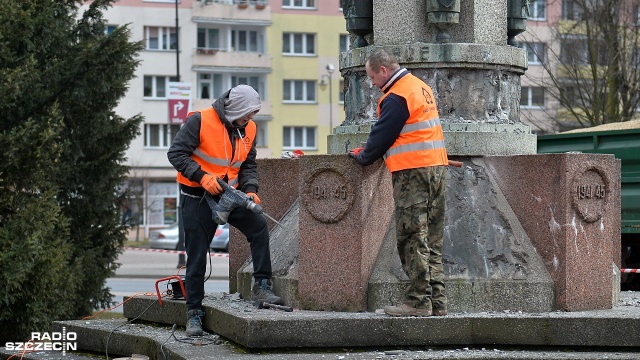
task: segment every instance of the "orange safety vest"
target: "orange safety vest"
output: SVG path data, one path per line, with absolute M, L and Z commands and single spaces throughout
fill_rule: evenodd
M 428 166 L 447 165 L 448 161 L 443 132 L 433 93 L 430 87 L 414 75 L 407 74 L 396 82 L 387 93 L 382 96 L 378 103 L 378 114 L 380 114 L 380 104 L 389 94 L 393 93 L 406 99 L 410 114 L 400 134 L 394 143 L 388 150 L 384 156 L 387 167 L 391 172 Z
M 234 157 L 232 160 L 232 146 L 227 129 L 220 119 L 217 113 L 213 108 L 200 110 L 201 116 L 200 143 L 190 157 L 201 166 L 201 169 L 210 174 L 222 178 L 227 176 L 229 185 L 237 188 L 239 184 L 238 176 L 241 164 L 246 160 L 256 135 L 256 125 L 253 121 L 249 121 L 245 128 L 245 135 L 242 139 L 236 138 L 235 151 Z M 189 180 L 178 171 L 177 181 L 182 184 L 193 187 L 200 187 L 200 184 Z M 190 112 L 189 116 L 194 112 Z

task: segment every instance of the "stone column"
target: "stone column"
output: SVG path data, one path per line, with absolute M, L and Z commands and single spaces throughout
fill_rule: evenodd
M 367 139 L 371 126 L 377 119 L 377 102 L 382 94 L 367 78 L 364 65 L 371 52 L 381 47 L 396 55 L 400 64 L 431 86 L 437 99 L 438 109 L 445 133 L 446 148 L 450 155 L 504 155 L 536 153 L 536 140 L 529 127 L 520 122 L 519 100 L 520 96 L 520 79 L 527 67 L 526 50 L 507 45 L 507 3 L 488 0 L 461 1 L 460 23 L 451 27 L 452 42 L 447 44 L 434 44 L 438 29 L 427 21 L 425 0 L 408 0 L 401 6 L 390 0 L 373 0 L 373 44 L 343 53 L 340 59 L 340 70 L 345 80 L 345 120 L 328 139 L 328 152 L 332 154 L 344 153 Z

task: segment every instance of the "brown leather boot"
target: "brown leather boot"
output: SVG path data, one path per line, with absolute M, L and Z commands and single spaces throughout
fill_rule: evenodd
M 384 307 L 385 314 L 392 316 L 406 316 L 423 317 L 427 317 L 432 315 L 431 309 L 427 309 L 415 308 L 406 304 L 401 304 L 397 306 L 388 306 Z

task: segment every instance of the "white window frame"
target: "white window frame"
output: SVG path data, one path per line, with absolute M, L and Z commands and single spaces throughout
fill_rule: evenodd
M 145 50 L 150 51 L 176 51 L 175 47 L 173 47 L 171 42 L 172 38 L 172 34 L 176 34 L 175 27 L 146 26 L 145 25 L 144 30 Z M 151 30 L 156 30 L 158 35 L 157 40 L 157 47 L 152 47 L 151 40 Z M 166 45 L 165 42 L 169 42 Z M 171 30 L 175 31 L 172 33 Z
M 174 76 L 161 76 L 145 75 L 143 78 L 143 95 L 144 99 L 166 99 L 168 91 L 168 83 L 177 80 Z M 147 84 L 147 80 L 151 80 L 151 95 L 144 94 L 146 90 Z M 164 81 L 164 88 L 160 90 L 158 84 L 160 78 Z
M 144 149 L 168 149 L 180 128 L 181 125 L 177 124 L 158 124 L 144 123 Z M 152 131 L 157 128 L 157 131 Z M 154 141 L 152 144 L 152 137 Z
M 198 27 L 196 34 L 196 43 L 198 49 L 215 50 L 219 50 L 223 47 L 221 46 L 223 33 L 222 29 L 218 28 L 208 27 Z M 200 32 L 204 30 L 204 47 L 200 42 Z M 213 30 L 217 31 L 217 38 L 214 39 L 211 33 Z
M 546 20 L 546 0 L 530 0 L 529 7 L 529 16 L 528 20 L 538 21 L 542 21 Z
M 232 49 L 236 52 L 245 52 L 262 53 L 264 48 L 263 43 L 264 45 L 263 37 L 261 31 L 251 29 L 239 28 L 230 29 L 229 36 L 229 42 Z M 250 39 L 252 34 L 255 34 L 255 48 L 252 49 Z M 241 32 L 245 32 L 245 41 L 244 48 L 241 48 L 241 41 L 242 39 Z
M 254 119 L 257 128 L 256 131 L 256 147 L 259 148 L 267 148 L 268 146 L 268 122 L 266 121 L 262 121 Z
M 283 103 L 295 103 L 312 104 L 317 103 L 317 81 L 313 80 L 288 80 L 284 79 L 283 82 Z M 296 85 L 302 85 L 302 100 L 295 99 L 296 89 Z M 286 87 L 289 87 L 290 98 L 285 98 L 286 92 Z M 309 91 L 313 91 L 313 99 L 309 99 Z
M 282 0 L 282 8 L 285 9 L 302 9 L 313 10 L 317 9 L 317 0 Z
M 174 223 L 177 218 L 178 200 L 178 189 L 174 182 L 168 182 L 158 181 L 149 183 L 147 194 L 147 225 L 168 225 Z
M 315 33 L 306 33 L 284 32 L 283 35 L 283 45 L 282 54 L 289 56 L 315 56 L 317 52 L 317 37 Z M 296 36 L 300 36 L 301 45 L 302 51 L 297 53 L 295 50 L 296 46 Z M 308 52 L 308 45 L 309 41 L 313 41 L 313 52 Z M 288 42 L 289 48 L 289 52 L 285 52 L 285 46 Z
M 520 47 L 527 51 L 528 63 L 530 65 L 541 65 L 546 63 L 546 44 L 541 42 L 521 42 Z
M 317 128 L 309 126 L 283 126 L 283 150 L 293 150 L 297 149 L 316 150 L 317 148 Z M 302 139 L 300 147 L 296 145 L 296 129 L 302 130 Z M 313 144 L 310 144 L 309 138 L 310 136 L 308 131 L 313 130 L 313 134 L 311 136 L 313 139 Z M 288 136 L 285 136 L 285 132 L 289 132 L 289 144 L 285 144 L 285 140 Z
M 526 91 L 526 98 L 527 104 L 523 103 L 523 98 L 521 92 L 521 100 L 520 107 L 524 109 L 545 109 L 545 89 L 542 87 L 538 87 L 522 86 L 521 89 L 522 92 Z M 542 105 L 533 105 L 533 93 L 534 89 L 542 89 Z
M 346 52 L 351 49 L 350 48 L 351 45 L 349 40 L 349 34 L 340 34 L 339 37 L 339 41 L 340 45 L 339 52 Z M 344 43 L 344 47 L 343 45 Z
M 199 72 L 197 75 L 197 99 L 204 99 L 215 100 L 224 93 L 226 86 L 224 80 L 224 75 L 219 73 Z M 208 94 L 204 94 L 205 87 L 207 87 L 209 92 Z M 205 97 L 203 95 L 209 95 Z

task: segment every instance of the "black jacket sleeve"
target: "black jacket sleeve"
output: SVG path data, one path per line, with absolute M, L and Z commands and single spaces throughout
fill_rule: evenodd
M 190 157 L 198 146 L 200 142 L 201 117 L 198 111 L 187 118 L 184 125 L 180 129 L 175 137 L 171 146 L 168 151 L 167 155 L 169 161 L 177 171 L 190 180 L 199 183 L 202 178 L 206 173 L 201 168 L 199 164 Z
M 380 112 L 378 121 L 376 122 L 371 131 L 363 151 L 356 157 L 356 161 L 361 165 L 370 165 L 378 159 L 382 157 L 393 144 L 401 132 L 410 115 L 406 101 L 404 98 L 392 93 L 385 98 L 380 105 Z
M 257 193 L 259 187 L 258 183 L 257 166 L 256 157 L 257 153 L 256 146 L 256 142 L 254 138 L 252 146 L 245 161 L 241 165 L 239 172 L 239 189 L 245 193 L 252 192 Z

